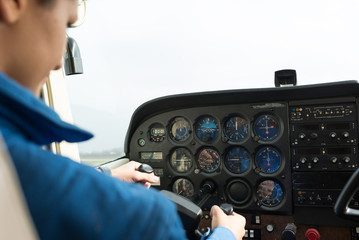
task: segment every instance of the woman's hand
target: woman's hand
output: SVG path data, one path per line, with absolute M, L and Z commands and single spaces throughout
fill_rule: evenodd
M 131 161 L 115 169 L 111 169 L 111 175 L 114 177 L 127 182 L 139 182 L 143 184 L 148 188 L 151 186 L 151 183 L 155 183 L 159 181 L 159 178 L 152 173 L 145 173 L 138 171 L 138 169 L 141 164 L 141 163 L 135 161 Z

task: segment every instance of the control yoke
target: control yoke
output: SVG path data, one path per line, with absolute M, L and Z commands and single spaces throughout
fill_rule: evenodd
M 178 213 L 180 217 L 188 238 L 194 240 L 200 238 L 202 235 L 198 229 L 199 224 L 203 214 L 201 208 L 188 199 L 182 196 L 176 194 L 167 190 L 163 190 L 160 192 L 171 200 L 176 204 Z M 233 212 L 233 205 L 226 203 L 224 203 L 219 206 L 227 215 L 231 215 Z
M 202 206 L 205 201 L 207 201 L 210 195 L 214 190 L 214 184 L 211 182 L 205 182 L 197 198 L 203 199 L 199 202 L 199 206 L 197 205 L 188 199 L 184 197 L 174 193 L 166 190 L 162 190 L 161 193 L 171 200 L 176 204 L 178 213 L 180 217 L 188 238 L 194 240 L 202 236 L 201 232 L 198 229 L 199 224 L 203 214 L 200 206 Z M 219 206 L 227 215 L 231 215 L 233 212 L 233 206 L 230 204 L 224 203 Z M 146 164 L 141 164 L 137 170 L 144 173 L 152 173 L 153 169 L 150 165 Z
M 163 190 L 160 192 L 171 200 L 176 204 L 178 213 L 180 217 L 188 238 L 191 239 L 197 239 L 195 233 L 198 227 L 198 226 L 203 214 L 201 208 L 186 198 L 182 196 L 176 194 L 172 192 L 165 190 Z
M 338 198 L 334 207 L 334 211 L 338 216 L 358 221 L 359 219 L 359 210 L 357 209 L 351 208 L 350 209 L 349 204 L 356 192 L 357 192 L 359 184 L 359 169 L 357 169 L 352 175 L 345 185 L 340 194 Z

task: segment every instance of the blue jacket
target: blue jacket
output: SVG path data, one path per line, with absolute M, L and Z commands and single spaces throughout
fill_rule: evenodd
M 91 138 L 92 134 L 75 126 L 62 121 L 56 113 L 28 90 L 6 76 L 0 72 L 0 131 L 4 138 L 18 174 L 30 212 L 39 235 L 41 239 L 124 239 L 129 240 L 142 239 L 185 239 L 183 228 L 174 205 L 166 198 L 154 190 L 149 190 L 138 184 L 126 183 L 101 173 L 88 166 L 80 164 L 62 156 L 54 154 L 43 147 L 51 143 L 64 141 L 73 142 L 83 141 Z M 226 228 L 218 227 L 208 239 L 235 239 L 233 234 Z

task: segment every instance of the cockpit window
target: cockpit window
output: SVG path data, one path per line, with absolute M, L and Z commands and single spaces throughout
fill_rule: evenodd
M 112 160 L 122 155 L 125 136 L 131 116 L 137 107 L 149 100 L 166 95 L 192 92 L 218 90 L 274 87 L 274 72 L 283 69 L 296 69 L 298 85 L 312 84 L 336 81 L 359 79 L 358 57 L 359 53 L 359 1 L 329 1 L 325 0 L 311 1 L 199 1 L 187 0 L 178 2 L 162 0 L 154 1 L 139 0 L 139 1 L 108 0 L 104 1 L 87 1 L 86 16 L 85 22 L 79 27 L 68 31 L 68 35 L 77 41 L 82 56 L 84 75 L 66 76 L 72 108 L 73 117 L 76 124 L 95 133 L 95 139 L 79 145 L 82 162 L 96 165 L 104 161 Z

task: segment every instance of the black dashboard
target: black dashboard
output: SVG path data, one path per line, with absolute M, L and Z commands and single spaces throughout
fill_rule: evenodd
M 338 232 L 344 231 L 337 239 L 347 239 L 341 236 L 354 237 L 356 222 L 341 219 L 334 214 L 333 207 L 345 183 L 358 167 L 358 107 L 359 85 L 355 80 L 333 83 L 302 86 L 205 92 L 177 95 L 155 99 L 140 106 L 133 115 L 127 134 L 125 145 L 126 156 L 131 159 L 150 164 L 161 179 L 156 188 L 169 190 L 188 198 L 200 206 L 206 211 L 214 204 L 231 203 L 236 211 L 242 214 L 246 214 L 249 231 L 246 237 L 250 239 L 276 239 L 274 228 L 280 233 L 289 221 L 303 228 L 299 231 L 305 232 L 309 229 L 318 229 L 311 226 L 326 226 L 343 227 Z M 359 196 L 352 199 L 351 207 L 359 207 Z M 331 239 L 336 239 L 330 230 L 326 230 Z

